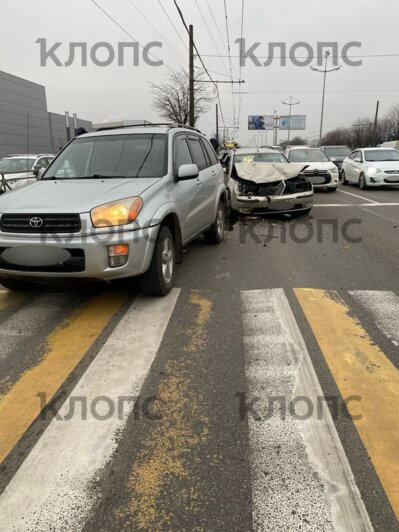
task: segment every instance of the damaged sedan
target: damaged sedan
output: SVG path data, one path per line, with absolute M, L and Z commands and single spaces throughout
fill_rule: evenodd
M 228 180 L 229 203 L 231 219 L 238 216 L 259 216 L 269 214 L 289 214 L 295 216 L 309 213 L 312 209 L 314 196 L 313 185 L 297 166 L 290 164 L 284 155 L 274 150 L 266 149 L 238 149 L 230 154 L 226 169 Z

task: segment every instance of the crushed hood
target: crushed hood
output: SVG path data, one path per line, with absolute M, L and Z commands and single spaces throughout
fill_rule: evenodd
M 307 166 L 299 167 L 289 163 L 279 163 L 257 162 L 252 163 L 237 163 L 235 166 L 237 174 L 241 179 L 259 184 L 272 183 L 278 181 L 283 181 L 297 177 Z

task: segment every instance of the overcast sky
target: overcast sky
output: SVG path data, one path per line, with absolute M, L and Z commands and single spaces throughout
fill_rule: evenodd
M 69 43 L 86 41 L 90 47 L 100 41 L 106 41 L 117 49 L 118 43 L 129 41 L 129 37 L 88 0 L 2 0 L 1 70 L 46 86 L 49 109 L 54 112 L 77 112 L 80 117 L 96 122 L 117 118 L 157 120 L 157 115 L 151 107 L 150 82 L 158 82 L 165 78 L 169 67 L 187 66 L 187 52 L 180 37 L 187 40 L 184 28 L 172 0 L 159 0 L 178 30 L 179 36 L 156 0 L 95 0 L 106 10 L 136 39 L 144 45 L 151 41 L 163 41 L 162 49 L 153 51 L 166 64 L 160 68 L 143 64 L 132 68 L 127 60 L 124 66 L 97 67 L 89 60 L 88 67 L 81 67 L 79 61 L 69 68 L 56 67 L 50 60 L 46 67 L 40 67 L 40 46 L 34 42 L 40 38 L 47 39 L 49 46 L 60 40 L 63 44 L 56 53 L 62 61 L 67 59 Z M 287 42 L 287 50 L 297 41 L 307 41 L 315 50 L 317 42 L 338 42 L 340 47 L 351 41 L 360 41 L 363 48 L 352 50 L 355 55 L 398 54 L 394 57 L 364 58 L 361 67 L 347 66 L 341 59 L 342 69 L 327 76 L 325 130 L 350 124 L 359 117 L 373 117 L 377 99 L 381 100 L 381 114 L 387 112 L 392 105 L 399 103 L 399 0 L 334 0 L 287 0 L 280 2 L 261 0 L 245 0 L 244 34 L 248 47 L 259 40 L 262 44 L 256 53 L 268 56 L 268 42 Z M 295 113 L 307 115 L 307 137 L 318 136 L 321 108 L 322 74 L 311 71 L 309 67 L 295 67 L 289 60 L 285 68 L 277 58 L 270 67 L 257 67 L 250 62 L 242 69 L 243 89 L 239 141 L 248 143 L 253 134 L 247 131 L 247 115 L 255 114 L 287 113 L 288 109 L 280 102 L 292 95 L 302 102 L 294 108 Z M 186 20 L 194 25 L 196 44 L 208 69 L 221 73 L 213 75 L 215 79 L 228 79 L 229 61 L 208 55 L 226 54 L 227 41 L 223 0 L 178 0 Z M 238 45 L 234 42 L 241 34 L 241 0 L 227 0 L 233 71 L 239 73 Z M 230 85 L 220 85 L 223 115 L 228 126 L 235 119 Z M 215 112 L 212 108 L 200 121 L 200 127 L 207 134 L 214 134 Z M 150 20 L 155 29 L 139 14 L 134 5 Z M 208 2 L 218 25 L 217 29 L 208 7 Z M 281 132 L 279 139 L 284 140 L 287 133 Z M 236 95 L 236 116 L 239 99 Z

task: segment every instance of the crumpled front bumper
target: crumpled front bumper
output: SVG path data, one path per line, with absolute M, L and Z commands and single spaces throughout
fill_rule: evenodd
M 298 194 L 275 196 L 249 196 L 238 194 L 233 194 L 231 198 L 231 208 L 238 213 L 245 215 L 256 214 L 281 213 L 288 213 L 305 211 L 313 207 L 314 199 L 314 193 L 313 191 Z

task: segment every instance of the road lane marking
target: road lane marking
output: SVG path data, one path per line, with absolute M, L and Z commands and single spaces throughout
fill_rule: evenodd
M 377 326 L 392 342 L 395 346 L 399 346 L 399 298 L 395 293 L 388 291 L 350 291 L 349 294 L 365 309 L 373 316 Z
M 313 207 L 341 207 L 346 208 L 351 207 L 349 208 L 360 207 L 386 207 L 399 206 L 399 203 L 375 203 L 371 204 L 369 203 L 366 203 L 362 204 L 314 204 Z
M 343 397 L 361 396 L 361 403 L 349 404 L 348 409 L 352 416 L 361 415 L 361 419 L 354 419 L 354 423 L 365 446 L 397 517 L 399 518 L 399 463 L 398 459 L 399 437 L 398 413 L 399 409 L 399 372 L 380 349 L 372 340 L 357 320 L 351 317 L 350 310 L 337 293 L 311 289 L 296 289 L 295 292 L 341 393 Z
M 25 373 L 11 389 L 8 393 L 0 397 L 0 425 L 1 429 L 0 448 L 0 463 L 5 459 L 41 411 L 41 405 L 37 394 L 45 394 L 48 404 L 73 370 L 81 360 L 117 311 L 126 300 L 126 295 L 119 293 L 106 293 L 95 298 L 68 319 L 49 337 L 45 354 L 42 361 L 36 366 Z
M 253 414 L 248 415 L 251 456 L 251 471 L 254 509 L 253 514 L 255 530 L 298 530 L 302 528 L 330 531 L 337 530 L 372 531 L 371 525 L 351 470 L 326 404 L 321 402 L 323 415 L 316 416 L 316 405 L 323 394 L 305 344 L 283 290 L 241 291 L 247 381 L 249 393 L 248 402 L 255 398 L 261 398 L 255 404 L 255 410 L 264 418 L 258 421 Z M 314 406 L 315 412 L 306 420 L 299 420 L 288 414 L 288 405 L 293 399 L 304 396 Z M 272 397 L 283 399 L 287 408 L 286 416 L 274 405 L 274 412 L 269 412 L 270 402 Z M 306 515 L 306 524 L 301 520 Z
M 380 203 L 376 201 L 363 196 L 346 191 L 345 191 L 341 189 L 337 189 L 336 193 L 337 192 L 349 195 L 366 201 L 373 204 Z
M 53 419 L 0 498 L 1 527 L 8 531 L 52 530 L 56 531 L 81 530 L 94 502 L 91 487 L 101 469 L 106 465 L 117 445 L 116 441 L 124 426 L 133 407 L 132 401 L 125 405 L 122 416 L 118 410 L 119 398 L 137 397 L 155 357 L 179 295 L 179 290 L 175 289 L 167 297 L 158 299 L 141 297 L 134 302 L 96 357 L 59 412 L 64 421 Z M 85 421 L 80 411 L 66 421 L 73 397 L 84 397 L 89 406 L 99 397 L 110 399 L 116 408 L 114 415 L 103 420 L 90 416 Z
M 188 338 L 186 344 L 182 349 L 185 356 L 168 361 L 158 387 L 156 410 L 161 417 L 157 422 L 153 424 L 147 437 L 132 465 L 126 487 L 129 497 L 127 504 L 116 510 L 116 517 L 121 529 L 138 530 L 165 530 L 173 528 L 171 521 L 171 511 L 160 503 L 160 498 L 166 493 L 173 492 L 177 495 L 181 486 L 189 479 L 189 494 L 181 504 L 180 513 L 189 516 L 195 514 L 200 503 L 202 487 L 196 484 L 195 478 L 190 478 L 190 457 L 195 456 L 196 450 L 208 442 L 209 425 L 208 406 L 204 409 L 201 399 L 195 390 L 197 384 L 194 380 L 193 361 L 201 359 L 201 352 L 207 348 L 207 327 L 211 319 L 212 303 L 209 298 L 196 291 L 192 291 L 188 305 L 194 310 L 195 316 L 188 329 L 181 333 Z

